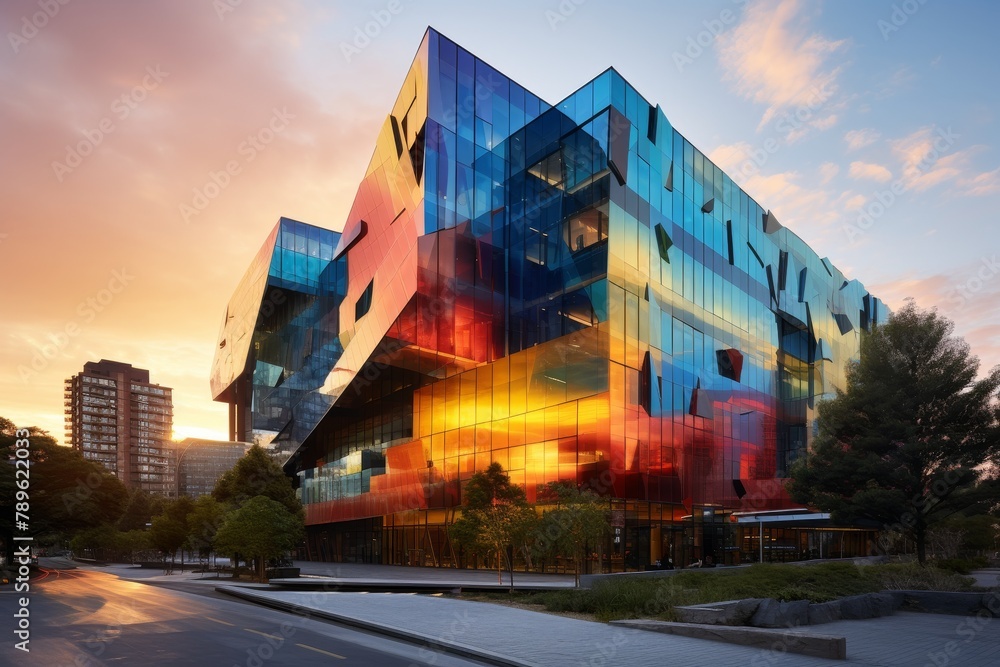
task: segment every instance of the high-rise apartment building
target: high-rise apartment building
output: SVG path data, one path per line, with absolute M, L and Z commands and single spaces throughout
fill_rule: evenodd
M 794 505 L 781 483 L 791 463 L 806 452 L 816 429 L 817 402 L 843 388 L 847 364 L 859 354 L 860 334 L 888 315 L 878 298 L 813 250 L 675 129 L 661 107 L 647 100 L 612 68 L 551 105 L 447 38 L 429 29 L 377 138 L 375 150 L 341 234 L 281 218 L 244 276 L 226 310 L 211 379 L 214 398 L 230 403 L 232 438 L 249 440 L 256 429 L 275 433 L 274 444 L 291 452 L 285 471 L 295 476 L 305 509 L 310 556 L 319 559 L 474 565 L 449 539 L 448 525 L 461 510 L 464 483 L 496 460 L 535 503 L 548 482 L 564 481 L 594 489 L 607 499 L 614 532 L 598 550 L 605 568 L 622 569 L 669 558 L 682 565 L 710 554 L 721 563 L 867 553 L 869 534 Z
M 175 485 L 171 448 L 172 426 L 172 390 L 150 382 L 149 371 L 116 361 L 86 362 L 82 372 L 64 381 L 66 441 L 86 458 L 100 463 L 113 473 L 129 488 L 140 488 L 151 493 L 174 495 Z

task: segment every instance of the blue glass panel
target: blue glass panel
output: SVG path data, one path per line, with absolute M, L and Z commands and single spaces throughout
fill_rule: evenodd
M 474 195 L 473 190 L 474 185 L 473 172 L 472 168 L 460 163 L 457 166 L 456 179 L 456 213 L 459 220 L 469 220 L 472 216 L 472 208 Z
M 506 139 L 509 133 L 510 125 L 510 107 L 505 98 L 497 94 L 494 94 L 493 107 L 493 121 L 492 125 L 493 133 L 493 149 L 497 149 L 500 143 Z
M 595 113 L 605 108 L 611 104 L 611 72 L 610 70 L 603 73 L 595 79 L 594 83 L 593 106 Z
M 478 116 L 475 120 L 475 141 L 476 145 L 488 149 L 492 149 L 493 133 L 492 124 Z
M 457 85 L 455 79 L 443 71 L 438 78 L 438 91 L 437 96 L 433 96 L 429 99 L 431 116 L 446 128 L 454 132 L 456 128 L 457 119 L 456 106 Z
M 625 97 L 625 82 L 617 73 L 611 70 L 611 95 L 612 105 L 619 109 L 624 115 L 626 106 Z
M 475 102 L 475 115 L 487 121 L 492 123 L 492 102 L 494 89 L 498 87 L 501 77 L 488 65 L 480 60 L 476 60 Z
M 524 104 L 526 122 L 535 119 L 539 114 L 539 98 L 529 91 L 525 90 L 524 95 L 525 99 Z

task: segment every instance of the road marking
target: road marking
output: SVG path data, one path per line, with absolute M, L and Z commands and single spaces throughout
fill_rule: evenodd
M 235 625 L 231 623 L 211 617 L 205 616 L 206 619 L 217 623 L 222 624 L 229 626 L 234 627 Z
M 248 628 L 244 628 L 244 630 L 252 633 L 257 634 L 266 638 L 282 641 L 284 638 L 273 635 L 255 630 Z
M 346 657 L 341 655 L 330 652 L 307 645 L 299 643 L 297 646 L 339 659 L 346 659 Z

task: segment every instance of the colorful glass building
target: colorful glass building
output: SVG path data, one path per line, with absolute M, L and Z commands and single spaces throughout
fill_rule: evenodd
M 474 566 L 449 540 L 446 527 L 461 507 L 463 481 L 497 460 L 533 502 L 542 486 L 561 479 L 589 486 L 608 498 L 614 530 L 606 545 L 596 545 L 604 570 L 637 567 L 670 557 L 679 565 L 712 553 L 718 563 L 752 560 L 766 542 L 766 559 L 793 558 L 867 552 L 867 534 L 831 526 L 824 516 L 789 522 L 747 523 L 747 512 L 774 518 L 793 508 L 779 481 L 815 435 L 816 402 L 843 385 L 845 364 L 858 354 L 860 333 L 887 315 L 883 304 L 788 230 L 673 128 L 665 114 L 610 68 L 554 107 L 435 31 L 428 29 L 381 133 L 341 235 L 283 218 L 269 237 L 228 306 L 211 379 L 215 398 L 231 403 L 231 439 L 250 440 L 254 429 L 267 430 L 290 454 L 285 470 L 295 476 L 306 511 L 309 556 L 317 559 Z

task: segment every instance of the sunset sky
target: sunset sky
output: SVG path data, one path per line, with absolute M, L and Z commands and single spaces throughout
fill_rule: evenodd
M 0 191 L 5 209 L 0 224 L 0 267 L 2 308 L 0 413 L 20 426 L 37 425 L 63 439 L 63 381 L 90 360 L 113 359 L 150 370 L 152 381 L 174 388 L 174 435 L 226 438 L 226 405 L 211 401 L 208 376 L 224 307 L 247 265 L 280 215 L 340 230 L 383 123 L 428 24 L 553 104 L 612 65 L 754 198 L 809 244 L 895 309 L 909 296 L 951 318 L 987 368 L 1000 364 L 1000 138 L 998 77 L 1000 4 L 993 2 L 730 0 L 697 3 L 548 0 L 497 3 L 392 1 L 338 2 L 223 0 L 126 2 L 9 0 L 0 5 L 4 42 L 0 47 Z M 233 162 L 235 175 L 210 185 Z

